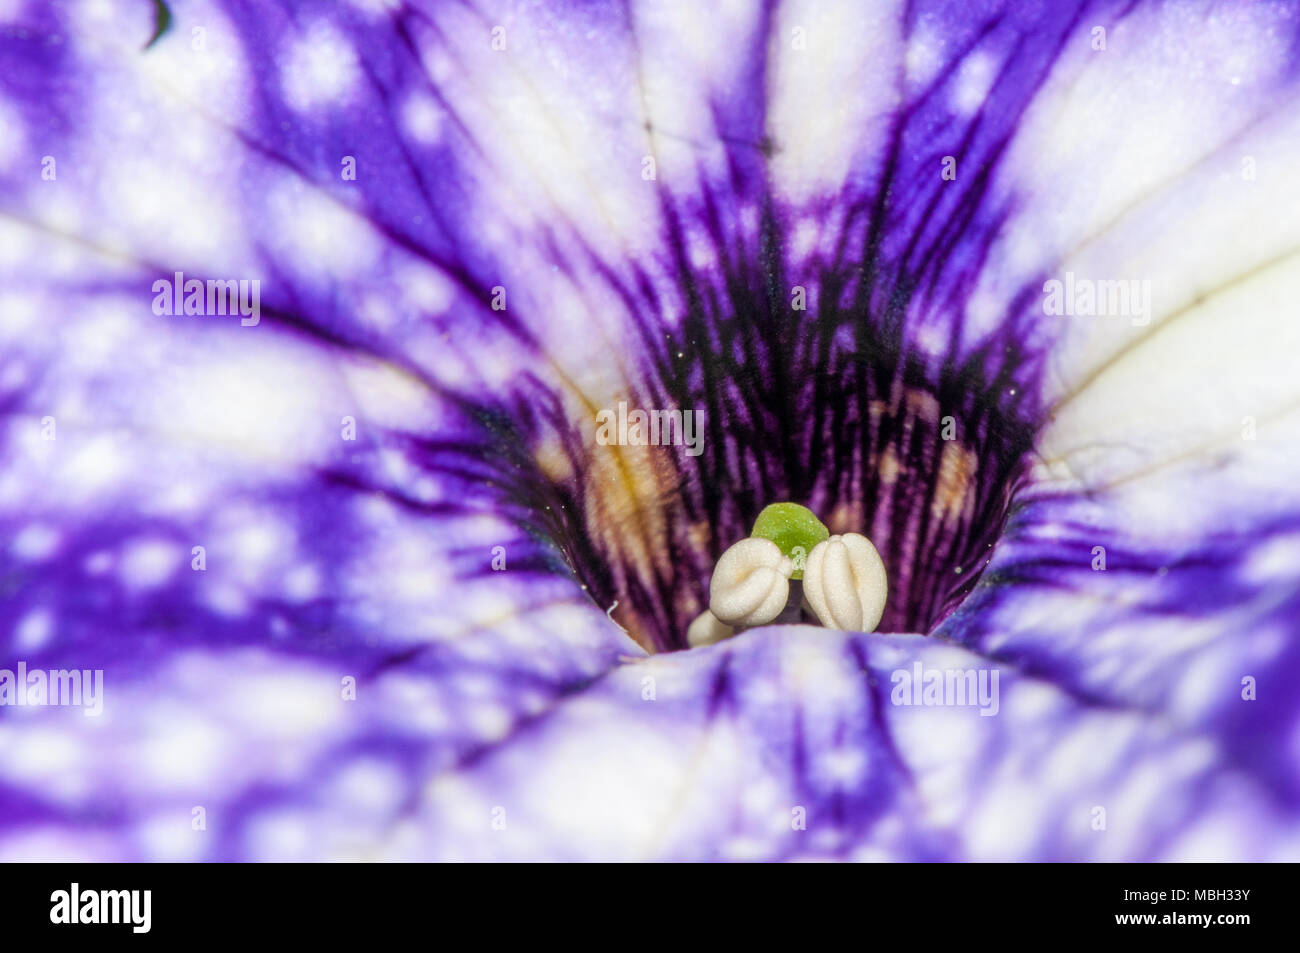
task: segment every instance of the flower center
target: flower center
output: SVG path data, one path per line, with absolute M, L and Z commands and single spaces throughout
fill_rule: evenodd
M 887 599 L 878 632 L 929 632 L 953 611 L 977 581 L 1002 530 L 1015 489 L 1024 476 L 1040 419 L 1041 329 L 1021 299 L 978 334 L 964 308 L 974 272 L 949 260 L 952 277 L 935 275 L 936 262 L 885 264 L 897 251 L 873 227 L 854 225 L 826 257 L 807 256 L 792 266 L 790 244 L 773 214 L 749 237 L 711 226 L 711 254 L 696 265 L 682 221 L 707 218 L 706 210 L 674 209 L 664 257 L 645 266 L 655 277 L 619 289 L 637 347 L 618 357 L 631 381 L 603 407 L 551 392 L 528 424 L 493 451 L 511 465 L 502 485 L 526 511 L 529 530 L 552 541 L 595 601 L 651 652 L 685 649 L 689 625 L 709 603 L 708 583 L 721 552 L 748 535 L 763 507 L 783 500 L 809 507 L 833 534 L 861 533 L 875 543 L 889 576 Z
M 683 327 L 681 369 L 657 367 L 655 385 L 619 401 L 646 414 L 696 412 L 703 437 L 695 447 L 629 425 L 616 439 L 595 440 L 595 420 L 567 442 L 565 476 L 551 485 L 566 517 L 551 535 L 601 608 L 619 603 L 612 616 L 651 652 L 685 649 L 688 624 L 708 605 L 708 580 L 722 551 L 748 535 L 761 510 L 773 500 L 795 500 L 816 512 L 832 533 L 863 533 L 875 543 L 886 565 L 890 590 L 879 632 L 928 632 L 952 612 L 977 581 L 1004 524 L 1013 492 L 1024 474 L 1035 431 L 1034 388 L 1016 345 L 982 350 L 961 362 L 927 355 L 875 324 L 837 313 L 774 320 L 765 333 L 747 336 L 745 320 L 709 328 L 709 335 Z

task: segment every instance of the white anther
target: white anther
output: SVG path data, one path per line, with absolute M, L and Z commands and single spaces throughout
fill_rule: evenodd
M 687 640 L 690 647 L 698 647 L 713 644 L 731 637 L 735 634 L 734 628 L 723 623 L 710 611 L 706 609 L 688 626 Z
M 826 627 L 852 631 L 871 632 L 877 627 L 883 614 L 887 592 L 887 579 L 884 564 L 873 544 L 864 536 L 854 533 L 832 536 L 818 544 L 807 557 L 803 578 L 804 595 L 810 609 Z
M 793 564 L 770 539 L 751 537 L 739 541 L 724 552 L 717 563 L 710 584 L 710 610 L 721 623 L 735 627 L 763 625 L 775 619 L 785 607 L 789 596 L 789 579 L 793 571 Z

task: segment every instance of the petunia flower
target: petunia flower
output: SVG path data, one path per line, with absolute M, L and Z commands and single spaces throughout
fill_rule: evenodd
M 1297 11 L 1286 3 L 742 3 L 96 2 L 74 5 L 8 0 L 0 41 L 0 670 L 102 672 L 101 705 L 0 705 L 0 857 L 7 859 L 1293 859 L 1300 854 L 1300 380 Z M 716 559 L 778 501 L 807 505 L 835 532 L 867 535 L 885 560 L 890 592 L 877 632 L 773 623 L 688 649 Z M 638 410 L 678 424 L 656 443 L 608 424 Z

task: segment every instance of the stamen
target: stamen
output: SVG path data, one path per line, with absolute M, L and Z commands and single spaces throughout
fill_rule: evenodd
M 724 552 L 717 563 L 710 584 L 710 611 L 721 623 L 735 627 L 763 625 L 777 618 L 785 607 L 789 596 L 789 580 L 794 570 L 792 560 L 784 554 L 775 542 L 765 538 L 751 537 L 738 542 Z
M 687 634 L 688 645 L 694 648 L 712 644 L 732 637 L 735 633 L 735 628 L 722 623 L 711 611 L 706 609 L 690 624 Z
M 808 556 L 803 582 L 805 600 L 810 610 L 827 627 L 851 631 L 871 632 L 878 626 L 883 615 L 887 593 L 887 578 L 883 561 L 872 543 L 866 537 L 856 533 L 832 536 L 816 546 Z

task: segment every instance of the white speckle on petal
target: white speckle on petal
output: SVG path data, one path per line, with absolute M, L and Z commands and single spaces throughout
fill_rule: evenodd
M 331 27 L 321 24 L 310 29 L 305 36 L 295 40 L 284 58 L 281 80 L 285 98 L 291 107 L 301 112 L 307 112 L 319 106 L 346 102 L 359 80 L 359 71 L 355 52 L 347 41 Z
M 36 651 L 47 643 L 53 631 L 53 622 L 51 613 L 44 609 L 37 609 L 26 614 L 19 623 L 15 631 L 14 643 L 16 648 L 23 651 Z
M 166 582 L 182 562 L 186 552 L 173 543 L 165 540 L 144 540 L 131 543 L 124 553 L 120 571 L 123 581 L 133 588 L 141 589 L 154 588 Z
M 977 52 L 970 55 L 964 60 L 959 68 L 951 103 L 955 111 L 962 115 L 971 115 L 978 111 L 986 100 L 995 78 L 996 70 L 994 61 L 986 54 Z
M 27 561 L 37 561 L 45 559 L 55 551 L 60 539 L 58 532 L 52 528 L 42 524 L 32 524 L 19 531 L 10 545 L 11 551 L 17 558 Z
M 403 107 L 402 120 L 404 130 L 415 141 L 425 145 L 435 145 L 441 140 L 444 120 L 443 112 L 433 100 L 426 96 L 417 95 L 408 100 Z

